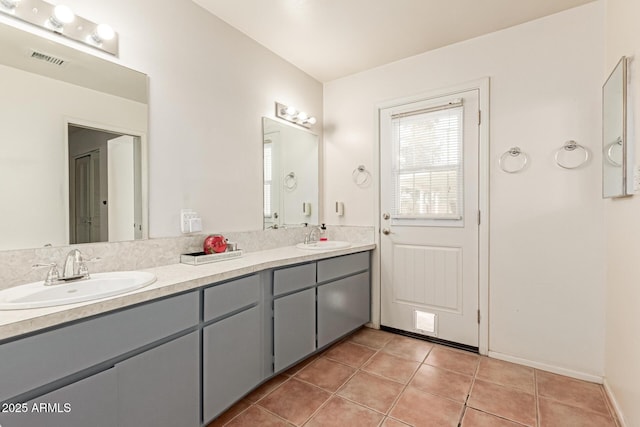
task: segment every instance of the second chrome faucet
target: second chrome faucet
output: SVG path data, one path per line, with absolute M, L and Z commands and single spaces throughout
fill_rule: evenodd
M 49 286 L 87 279 L 91 278 L 86 264 L 81 252 L 77 249 L 72 249 L 67 255 L 63 267 L 62 275 L 60 274 L 56 263 L 42 264 L 36 264 L 32 267 L 50 267 L 44 282 L 44 286 Z M 96 258 L 89 260 L 92 261 L 98 260 L 101 258 Z

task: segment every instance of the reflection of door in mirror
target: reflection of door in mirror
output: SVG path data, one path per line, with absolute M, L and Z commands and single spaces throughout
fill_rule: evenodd
M 87 153 L 74 156 L 74 162 L 75 176 L 73 180 L 70 180 L 70 191 L 72 203 L 75 203 L 75 207 L 71 212 L 71 219 L 70 228 L 72 236 L 71 243 L 84 243 L 106 241 L 108 236 L 101 234 L 101 221 L 100 202 L 101 198 L 100 189 L 101 178 L 100 157 L 100 150 L 95 150 Z
M 280 214 L 281 210 L 280 195 L 280 177 L 277 172 L 274 176 L 274 171 L 279 171 L 280 145 L 280 132 L 271 132 L 264 135 L 264 208 L 264 227 L 278 229 L 282 224 Z
M 130 240 L 141 237 L 142 231 L 141 176 L 140 159 L 141 145 L 139 137 L 77 126 L 70 124 L 68 137 L 69 147 L 70 243 L 83 243 Z

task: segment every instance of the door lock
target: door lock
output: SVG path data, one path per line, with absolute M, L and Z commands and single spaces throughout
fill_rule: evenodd
M 384 235 L 388 235 L 392 232 L 389 229 L 385 228 L 383 230 L 382 228 L 382 232 Z
M 389 220 L 390 218 L 390 214 L 388 213 L 383 213 L 382 216 L 384 220 Z

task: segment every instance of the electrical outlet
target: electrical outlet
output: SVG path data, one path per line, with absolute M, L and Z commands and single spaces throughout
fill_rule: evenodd
M 193 220 L 199 219 L 198 213 L 191 209 L 182 209 L 180 213 L 180 220 L 181 232 L 186 234 L 192 232 L 192 228 L 190 224 L 191 224 Z

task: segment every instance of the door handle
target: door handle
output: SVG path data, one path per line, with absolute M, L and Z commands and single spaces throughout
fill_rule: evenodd
M 382 228 L 382 232 L 384 235 L 388 235 L 392 233 L 391 232 L 389 229 L 385 228 L 383 230 Z

